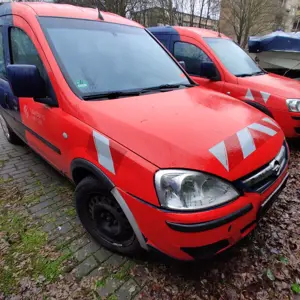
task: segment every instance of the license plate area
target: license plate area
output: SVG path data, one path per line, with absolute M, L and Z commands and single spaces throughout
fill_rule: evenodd
M 257 214 L 257 220 L 260 220 L 268 211 L 272 206 L 276 200 L 277 200 L 279 195 L 285 187 L 287 182 L 288 176 L 286 176 L 286 177 L 281 185 L 274 194 L 263 203 L 259 210 Z

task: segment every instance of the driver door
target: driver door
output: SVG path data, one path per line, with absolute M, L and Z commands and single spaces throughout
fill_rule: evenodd
M 36 102 L 33 98 L 22 98 L 12 97 L 8 99 L 9 106 L 15 106 L 14 118 L 18 124 L 22 127 L 24 134 L 24 139 L 28 145 L 32 148 L 60 171 L 65 172 L 64 165 L 64 159 L 61 147 L 63 139 L 62 134 L 63 130 L 62 121 L 62 109 L 59 107 L 50 107 L 44 104 Z M 49 96 L 57 101 L 55 93 L 48 75 L 48 71 L 50 67 L 41 46 L 38 41 L 36 36 L 27 22 L 22 17 L 14 16 L 14 26 L 8 27 L 8 36 L 10 48 L 10 55 L 9 64 L 21 64 L 35 65 L 46 83 Z
M 223 87 L 224 83 L 221 79 L 220 73 L 214 63 L 208 55 L 197 45 L 195 40 L 191 38 L 185 36 L 181 36 L 180 39 L 176 40 L 173 39 L 173 54 L 175 58 L 179 61 L 184 61 L 185 63 L 187 73 L 191 76 L 191 78 L 201 86 L 221 92 L 223 91 Z M 206 66 L 214 67 L 219 79 L 210 79 L 206 77 Z

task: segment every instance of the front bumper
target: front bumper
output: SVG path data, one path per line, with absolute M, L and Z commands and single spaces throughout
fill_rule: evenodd
M 236 200 L 224 206 L 207 211 L 186 213 L 181 213 L 165 210 L 151 205 L 120 190 L 119 191 L 129 207 L 142 233 L 146 240 L 147 245 L 171 257 L 182 260 L 192 260 L 214 255 L 221 252 L 230 247 L 247 235 L 255 228 L 258 221 L 271 206 L 284 187 L 288 178 L 287 167 L 270 188 L 262 194 L 254 193 L 246 193 Z
M 300 136 L 300 113 L 298 112 L 293 112 L 283 111 L 279 110 L 281 111 L 273 111 L 274 120 L 275 119 L 282 129 L 287 139 L 288 138 L 299 138 Z

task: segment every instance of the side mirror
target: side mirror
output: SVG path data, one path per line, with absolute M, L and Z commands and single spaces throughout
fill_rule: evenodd
M 178 61 L 178 62 L 183 69 L 186 70 L 186 65 L 185 61 Z
M 215 66 L 212 62 L 204 62 L 206 63 L 201 63 L 201 76 L 207 78 L 211 80 L 216 81 L 220 80 L 219 74 Z
M 37 98 L 47 98 L 47 93 L 46 84 L 44 80 L 41 76 L 39 71 L 35 65 L 21 65 L 16 64 L 12 65 L 8 65 L 7 70 L 8 80 L 11 86 L 13 92 L 16 97 Z

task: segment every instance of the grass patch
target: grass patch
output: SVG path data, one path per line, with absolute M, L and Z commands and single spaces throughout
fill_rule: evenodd
M 6 297 L 14 293 L 18 293 L 19 283 L 22 278 L 27 277 L 32 279 L 36 279 L 41 275 L 45 278 L 46 282 L 54 282 L 60 275 L 64 273 L 64 267 L 66 262 L 71 256 L 70 250 L 65 253 L 58 252 L 52 247 L 47 246 L 48 236 L 28 214 L 24 206 L 25 202 L 31 202 L 37 195 L 31 195 L 27 198 L 22 196 L 17 187 L 7 185 L 5 188 L 1 187 L 0 192 L 0 247 L 1 251 L 0 256 L 0 290 Z
M 0 167 L 1 169 L 8 160 L 0 160 Z
M 58 185 L 54 184 L 50 186 L 52 187 L 53 191 L 55 191 L 59 194 L 63 194 L 72 195 L 74 191 L 74 187 L 71 184 L 67 183 L 64 185 Z
M 107 279 L 108 278 L 103 278 L 105 279 L 97 280 L 95 283 L 95 288 L 97 288 L 104 287 L 106 283 Z
M 108 299 L 109 300 L 118 300 L 118 297 L 114 294 L 113 294 L 109 296 Z
M 71 207 L 69 208 L 65 211 L 66 215 L 70 216 L 71 217 L 75 217 L 77 215 L 76 211 L 74 207 Z
M 39 255 L 33 265 L 34 269 L 34 273 L 35 277 L 37 277 L 41 275 L 45 277 L 45 278 L 48 282 L 52 282 L 56 280 L 63 272 L 63 264 L 67 259 L 71 257 L 72 253 L 71 252 L 67 253 L 66 253 L 54 260 L 49 259 Z
M 13 178 L 9 177 L 11 178 L 5 179 L 2 177 L 0 177 L 0 184 L 2 184 L 9 183 L 13 181 Z
M 37 191 L 31 194 L 24 196 L 22 200 L 22 203 L 28 205 L 32 205 L 36 204 L 40 202 L 40 197 L 45 194 L 44 193 L 41 189 L 41 191 Z
M 292 284 L 291 288 L 294 293 L 296 294 L 300 294 L 300 284 L 295 283 L 293 284 Z
M 7 295 L 11 292 L 11 288 L 16 285 L 16 281 L 13 275 L 13 273 L 11 269 L 3 269 L 2 271 L 0 267 L 0 290 L 6 295 Z
M 119 270 L 116 274 L 112 275 L 112 277 L 121 281 L 125 281 L 129 279 L 130 275 L 130 271 L 133 265 L 133 263 L 131 262 L 127 262 L 122 266 L 121 266 Z
M 27 253 L 28 252 L 36 251 L 40 249 L 42 246 L 46 244 L 47 240 L 47 234 L 44 232 L 38 230 L 32 229 L 31 229 L 27 231 L 21 236 L 22 241 L 21 246 L 22 244 L 22 250 Z

